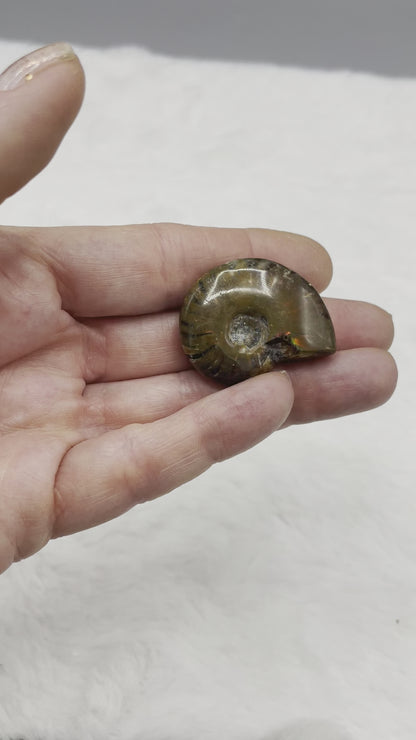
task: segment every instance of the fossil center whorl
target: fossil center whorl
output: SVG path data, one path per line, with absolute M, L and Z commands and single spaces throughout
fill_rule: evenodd
M 302 277 L 288 268 L 272 261 L 260 258 L 235 259 L 206 273 L 197 281 L 184 299 L 180 317 L 180 329 L 183 350 L 198 371 L 225 384 L 232 384 L 252 376 L 272 370 L 278 363 L 327 355 L 335 352 L 335 338 L 333 326 L 327 310 L 317 291 Z
M 267 320 L 264 316 L 239 313 L 232 317 L 225 331 L 225 337 L 228 343 L 234 347 L 238 347 L 241 352 L 251 352 L 263 345 L 267 342 L 269 329 Z

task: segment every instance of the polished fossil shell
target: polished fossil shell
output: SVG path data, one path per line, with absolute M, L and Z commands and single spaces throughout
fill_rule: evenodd
M 202 276 L 194 285 L 185 297 L 180 316 L 180 330 L 183 349 L 197 371 L 226 385 L 233 384 L 252 376 L 273 370 L 279 363 L 323 356 L 335 352 L 335 334 L 329 314 L 318 292 L 297 273 L 278 263 L 260 258 L 235 259 L 213 269 Z

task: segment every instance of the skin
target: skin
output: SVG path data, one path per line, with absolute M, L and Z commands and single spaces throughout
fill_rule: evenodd
M 224 390 L 196 374 L 181 351 L 178 333 L 178 311 L 185 293 L 197 277 L 215 265 L 240 256 L 260 256 L 281 262 L 300 273 L 320 291 L 327 287 L 332 275 L 331 259 L 322 247 L 307 237 L 269 230 L 210 229 L 169 224 L 101 228 L 0 228 L 0 571 L 40 550 L 50 539 L 97 525 L 140 503 L 162 495 L 205 471 L 210 465 L 248 449 L 280 427 L 364 411 L 384 403 L 395 389 L 397 367 L 387 350 L 394 336 L 390 314 L 367 303 L 331 299 L 326 301 L 335 326 L 339 351 L 329 358 L 288 368 L 288 373 L 272 372 Z M 81 105 L 85 80 L 77 58 L 49 66 L 13 90 L 0 92 L 0 201 L 11 195 L 46 166 Z

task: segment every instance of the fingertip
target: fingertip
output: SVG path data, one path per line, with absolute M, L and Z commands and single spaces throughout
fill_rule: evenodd
M 354 349 L 337 351 L 334 355 L 320 360 L 312 360 L 297 364 L 293 363 L 290 372 L 295 391 L 295 402 L 286 425 L 307 423 L 364 412 L 380 406 L 387 402 L 395 390 L 398 376 L 397 366 L 391 354 L 385 350 L 373 347 L 363 347 Z
M 289 373 L 283 369 L 269 374 L 271 379 L 278 383 L 277 393 L 279 393 L 280 405 L 280 414 L 276 414 L 276 423 L 275 430 L 279 429 L 284 424 L 290 413 L 294 403 L 294 388 Z
M 391 346 L 394 338 L 394 329 L 393 318 L 391 314 L 375 304 L 361 301 L 331 298 L 326 298 L 325 303 L 334 324 L 338 349 L 351 349 L 361 347 L 374 347 L 386 350 Z
M 273 260 L 273 253 L 278 254 L 277 261 L 294 270 L 300 274 L 320 292 L 328 286 L 332 278 L 333 272 L 332 261 L 328 252 L 318 241 L 307 236 L 290 232 L 267 229 L 252 228 L 248 230 L 255 256 L 263 256 Z
M 282 426 L 290 414 L 294 401 L 294 392 L 290 377 L 286 372 L 275 371 L 257 376 L 221 390 L 217 393 L 203 399 L 194 405 L 193 410 L 195 428 L 199 429 L 203 447 L 206 451 L 211 464 L 241 453 L 257 444 Z
M 272 432 L 277 430 L 283 425 L 291 411 L 294 401 L 294 388 L 289 373 L 284 370 L 276 370 L 271 372 L 260 374 L 232 387 L 238 390 L 241 388 L 246 392 L 252 407 L 252 412 L 248 418 L 252 418 L 255 414 L 259 415 L 260 422 L 267 431 L 266 436 Z
M 358 360 L 358 367 L 362 366 L 356 377 L 356 394 L 357 400 L 361 398 L 361 402 L 362 406 L 357 409 L 352 409 L 353 414 L 359 411 L 365 411 L 377 408 L 389 401 L 393 394 L 396 388 L 398 380 L 398 368 L 396 362 L 391 353 L 380 348 L 366 348 L 354 350 Z M 367 360 L 366 365 L 360 363 L 360 355 Z
M 320 293 L 327 288 L 331 281 L 333 276 L 333 264 L 329 253 L 325 247 L 317 241 L 307 237 L 302 237 L 305 241 L 305 248 L 307 249 L 311 259 L 312 278 L 310 281 Z
M 350 309 L 350 319 L 355 317 L 356 331 L 354 346 L 364 346 L 375 347 L 384 350 L 388 350 L 392 344 L 394 339 L 394 326 L 392 314 L 376 304 L 359 301 L 349 301 L 338 299 L 338 303 L 344 307 L 344 315 L 348 315 L 348 307 L 346 311 L 345 310 L 348 305 Z
M 377 309 L 383 317 L 384 330 L 384 334 L 382 338 L 383 344 L 381 345 L 384 349 L 388 350 L 391 346 L 394 340 L 395 330 L 394 322 L 392 314 L 387 311 L 381 307 L 375 306 L 375 309 Z
M 76 116 L 82 103 L 85 89 L 85 78 L 83 68 L 76 54 L 72 53 L 58 57 L 22 76 L 19 65 L 15 74 L 17 81 L 15 85 L 6 82 L 6 87 L 0 92 L 2 113 L 0 120 L 0 202 L 21 188 L 47 165 Z
M 396 362 L 394 358 L 390 352 L 386 351 L 385 353 L 386 357 L 386 379 L 383 385 L 385 397 L 381 400 L 380 405 L 386 402 L 393 394 L 396 388 L 398 381 L 398 367 Z

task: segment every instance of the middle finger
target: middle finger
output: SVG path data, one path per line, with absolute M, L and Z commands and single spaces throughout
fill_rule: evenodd
M 85 345 L 88 349 L 86 360 L 86 378 L 88 383 L 116 381 L 157 376 L 181 371 L 191 367 L 182 350 L 179 332 L 178 314 L 176 311 L 139 317 L 108 318 L 83 320 L 83 324 L 89 336 Z M 327 298 L 325 302 L 334 324 L 337 346 L 338 350 L 367 347 L 388 349 L 393 339 L 393 326 L 390 314 L 375 305 L 363 302 Z M 97 363 L 96 352 L 103 355 Z M 91 354 L 91 347 L 96 348 Z

